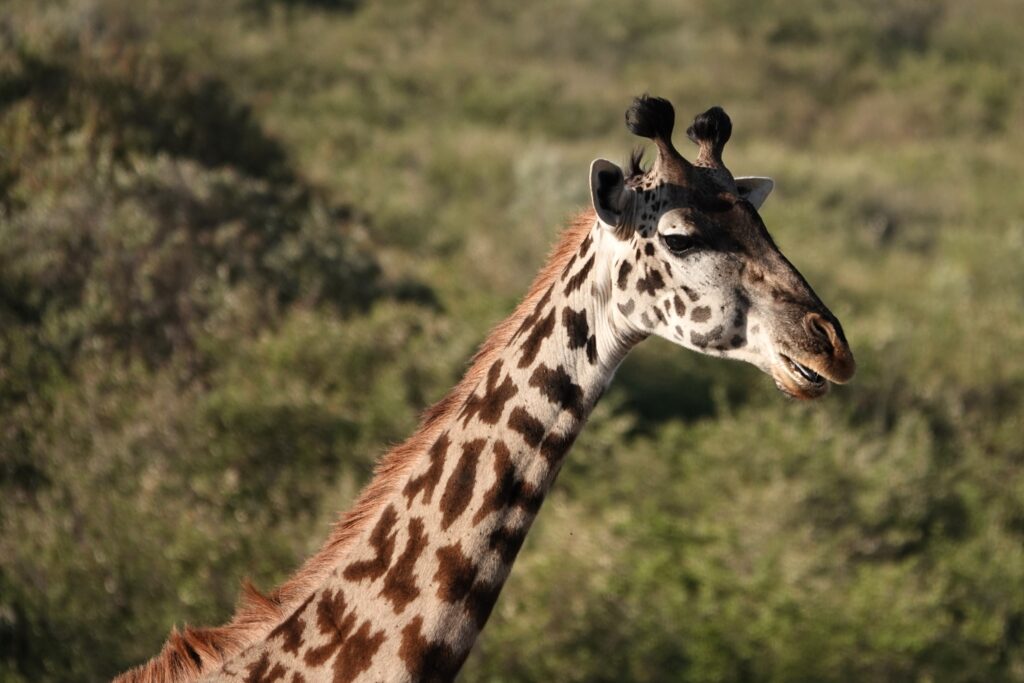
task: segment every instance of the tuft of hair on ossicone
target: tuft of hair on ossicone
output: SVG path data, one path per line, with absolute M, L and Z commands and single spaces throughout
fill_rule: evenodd
M 729 141 L 732 131 L 732 123 L 730 118 L 721 106 L 713 106 L 703 113 L 696 116 L 693 123 L 689 126 L 686 132 L 689 139 L 700 147 L 695 165 L 715 168 L 724 166 L 722 159 L 722 154 L 725 144 Z

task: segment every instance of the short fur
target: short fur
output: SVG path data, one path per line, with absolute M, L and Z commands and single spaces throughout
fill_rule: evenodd
M 238 608 L 229 624 L 214 628 L 185 628 L 181 633 L 173 629 L 160 653 L 150 661 L 119 676 L 114 683 L 189 683 L 214 670 L 225 661 L 263 638 L 292 613 L 341 561 L 353 540 L 361 534 L 380 506 L 406 478 L 413 461 L 438 437 L 445 417 L 454 416 L 485 376 L 486 372 L 548 288 L 558 277 L 589 232 L 596 218 L 593 210 L 578 215 L 564 232 L 545 265 L 532 284 L 525 298 L 511 315 L 493 329 L 474 357 L 463 379 L 441 400 L 424 412 L 420 427 L 408 440 L 392 449 L 380 459 L 371 482 L 364 488 L 353 507 L 339 519 L 326 543 L 290 578 L 265 597 L 248 582 L 244 583 Z

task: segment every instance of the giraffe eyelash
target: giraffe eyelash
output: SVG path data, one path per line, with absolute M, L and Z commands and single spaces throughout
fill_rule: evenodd
M 701 245 L 700 240 L 696 236 L 679 233 L 671 233 L 673 234 L 662 235 L 661 238 L 666 247 L 674 254 L 681 255 L 692 251 Z

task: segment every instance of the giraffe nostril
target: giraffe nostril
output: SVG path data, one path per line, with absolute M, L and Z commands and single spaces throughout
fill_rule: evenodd
M 824 344 L 830 350 L 834 349 L 837 335 L 834 326 L 829 321 L 819 314 L 813 312 L 807 314 L 804 319 L 805 327 L 807 332 Z

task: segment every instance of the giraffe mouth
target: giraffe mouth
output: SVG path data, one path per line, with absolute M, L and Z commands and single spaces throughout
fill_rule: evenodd
M 826 378 L 811 368 L 783 354 L 779 354 L 780 363 L 776 367 L 776 371 L 772 373 L 773 377 L 779 389 L 794 398 L 805 400 L 817 398 L 828 392 L 829 384 Z
M 784 362 L 787 362 L 791 370 L 796 372 L 804 379 L 813 384 L 820 384 L 825 382 L 824 378 L 819 374 L 808 367 L 784 355 L 782 355 Z

